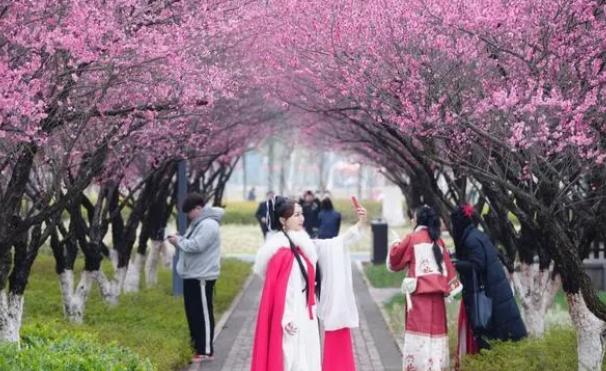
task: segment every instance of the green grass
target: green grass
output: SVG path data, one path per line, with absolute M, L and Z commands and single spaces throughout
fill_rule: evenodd
M 101 344 L 94 335 L 80 333 L 76 334 L 58 330 L 48 325 L 27 325 L 22 328 L 22 339 L 19 345 L 12 343 L 0 344 L 0 369 L 8 371 L 67 370 L 98 371 L 109 370 L 150 371 L 154 369 L 149 359 L 144 359 L 130 350 L 113 344 Z
M 54 328 L 76 334 L 89 333 L 94 335 L 104 344 L 113 343 L 125 347 L 150 360 L 158 370 L 169 370 L 186 364 L 190 356 L 189 339 L 182 298 L 171 296 L 171 272 L 162 268 L 159 272 L 159 283 L 157 287 L 143 290 L 138 293 L 121 295 L 118 306 L 110 307 L 104 303 L 98 292 L 98 288 L 94 286 L 86 306 L 84 324 L 76 325 L 66 322 L 63 317 L 61 297 L 57 276 L 54 271 L 54 261 L 51 256 L 41 255 L 35 262 L 25 295 L 24 325 L 33 326 L 41 324 L 48 324 Z M 216 286 L 215 313 L 217 320 L 228 307 L 250 272 L 250 264 L 233 259 L 224 259 L 222 263 L 222 272 Z M 82 267 L 78 265 L 76 269 L 76 279 Z
M 368 263 L 364 263 L 364 271 L 371 285 L 376 288 L 396 288 L 400 287 L 403 279 L 405 275 L 404 271 L 395 272 L 391 272 L 387 270 L 385 264 L 375 265 Z

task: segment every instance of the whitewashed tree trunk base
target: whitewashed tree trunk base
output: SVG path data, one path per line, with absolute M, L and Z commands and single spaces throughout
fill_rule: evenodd
M 19 343 L 24 300 L 23 296 L 8 292 L 4 290 L 0 292 L 0 342 L 8 342 Z
M 158 266 L 160 259 L 160 255 L 162 247 L 164 243 L 163 241 L 158 241 L 152 240 L 151 246 L 148 250 L 148 254 L 145 263 L 145 281 L 147 287 L 153 287 L 157 285 L 157 276 Z
M 528 332 L 531 336 L 538 337 L 544 336 L 545 328 L 545 317 L 548 309 L 552 306 L 555 296 L 561 285 L 561 281 L 558 274 L 552 280 L 554 265 L 552 264 L 549 269 L 539 270 L 539 263 L 530 264 L 520 263 L 513 275 L 513 280 L 515 288 L 519 295 L 521 302 L 522 315 Z
M 163 264 L 166 268 L 171 268 L 172 266 L 173 259 L 175 255 L 176 251 L 175 252 L 175 247 L 168 243 L 162 243 L 161 249 L 161 253 Z
M 94 279 L 94 272 L 84 271 L 81 274 L 80 281 L 74 292 L 73 283 L 73 270 L 66 270 L 59 276 L 60 284 L 60 288 L 62 293 L 64 313 L 68 320 L 71 322 L 80 324 L 83 323 L 83 318 L 86 304 Z
M 138 253 L 135 256 L 133 263 L 128 265 L 126 276 L 123 289 L 125 293 L 134 292 L 138 292 L 139 290 L 140 279 L 145 261 L 145 256 Z
M 118 263 L 118 252 L 114 249 L 110 249 L 109 253 L 109 257 L 111 262 L 115 272 L 116 269 L 117 271 Z
M 127 267 L 117 269 L 115 274 L 115 278 L 111 280 L 108 279 L 102 271 L 95 271 L 95 278 L 99 285 L 100 291 L 103 298 L 107 303 L 111 305 L 115 305 L 118 303 L 118 299 L 123 287 L 126 275 Z
M 577 337 L 578 371 L 590 371 L 601 370 L 604 355 L 606 338 L 606 322 L 602 321 L 590 312 L 580 292 L 575 294 L 567 294 L 567 298 L 571 319 L 576 329 Z

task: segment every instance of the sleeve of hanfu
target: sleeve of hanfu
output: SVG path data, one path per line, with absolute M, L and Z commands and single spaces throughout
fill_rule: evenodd
M 321 291 L 318 309 L 318 314 L 326 330 L 331 331 L 339 329 L 357 327 L 359 320 L 353 287 L 352 272 L 352 263 L 348 247 L 361 239 L 362 234 L 357 226 L 353 226 L 340 236 L 334 238 L 314 241 L 318 254 L 318 259 L 321 275 Z
M 412 260 L 413 252 L 413 248 L 410 235 L 408 235 L 405 239 L 396 244 L 389 250 L 386 263 L 388 270 L 393 271 L 400 271 L 405 269 L 409 264 Z

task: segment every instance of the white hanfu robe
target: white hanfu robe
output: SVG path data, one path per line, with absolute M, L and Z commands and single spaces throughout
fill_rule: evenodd
M 313 319 L 309 315 L 304 280 L 297 262 L 293 262 L 287 286 L 284 311 L 281 323 L 283 328 L 289 323 L 293 323 L 298 328 L 294 335 L 283 332 L 282 344 L 284 371 L 321 371 L 321 349 L 318 316 L 326 330 L 357 327 L 359 322 L 352 281 L 351 263 L 348 246 L 360 239 L 360 231 L 354 226 L 345 233 L 335 238 L 323 240 L 312 240 L 305 231 L 289 232 L 289 236 L 294 245 L 298 247 L 314 267 L 319 262 L 322 277 L 321 281 L 322 285 L 319 304 L 312 307 Z M 253 270 L 262 277 L 265 277 L 265 271 L 274 253 L 283 248 L 290 248 L 289 240 L 280 232 L 270 236 L 258 252 Z

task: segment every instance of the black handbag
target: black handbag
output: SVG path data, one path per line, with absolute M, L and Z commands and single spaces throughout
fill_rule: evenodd
M 478 277 L 479 274 L 474 267 L 472 270 L 472 277 L 474 289 L 472 296 L 471 321 L 472 329 L 475 331 L 481 331 L 487 328 L 492 316 L 492 299 L 486 295 L 484 282 Z M 486 258 L 486 252 L 484 253 Z

